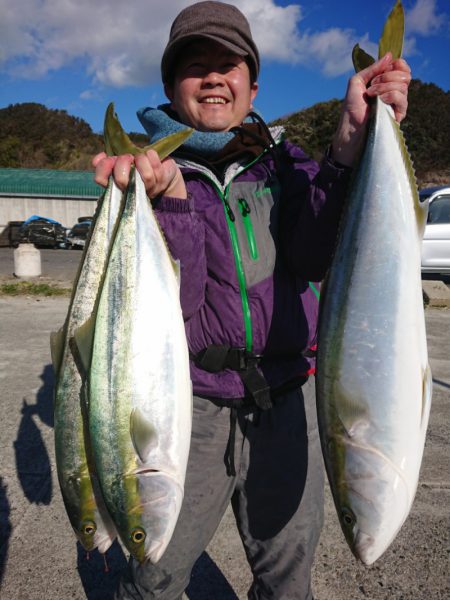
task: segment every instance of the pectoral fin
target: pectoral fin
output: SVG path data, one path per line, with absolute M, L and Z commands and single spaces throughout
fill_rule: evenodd
M 63 356 L 64 348 L 65 337 L 64 326 L 59 331 L 50 333 L 50 337 L 51 355 L 54 371 L 56 375 L 58 374 L 61 364 Z
M 343 429 L 348 437 L 352 438 L 362 429 L 366 428 L 370 420 L 370 415 L 367 406 L 362 398 L 353 397 L 340 383 L 335 386 L 335 393 L 336 415 Z
M 85 375 L 88 371 L 90 366 L 95 328 L 95 320 L 92 315 L 89 319 L 74 332 L 74 336 L 69 340 L 69 344 L 76 363 L 80 371 L 83 370 Z
M 142 462 L 146 462 L 150 452 L 158 443 L 158 435 L 152 423 L 144 414 L 140 408 L 136 407 L 131 411 L 130 418 L 130 433 L 135 450 Z
M 432 392 L 432 376 L 431 369 L 428 363 L 424 372 L 423 379 L 422 407 L 421 421 L 423 426 L 427 427 L 428 421 L 428 417 L 430 410 L 431 406 Z

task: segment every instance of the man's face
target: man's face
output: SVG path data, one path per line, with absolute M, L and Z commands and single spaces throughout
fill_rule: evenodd
M 201 131 L 209 131 L 222 132 L 241 124 L 251 108 L 258 89 L 258 83 L 250 83 L 250 74 L 248 66 L 243 58 L 234 54 L 223 46 L 211 40 L 202 40 L 193 43 L 181 51 L 173 84 L 165 86 L 165 92 L 171 102 L 171 106 L 177 113 L 183 123 Z

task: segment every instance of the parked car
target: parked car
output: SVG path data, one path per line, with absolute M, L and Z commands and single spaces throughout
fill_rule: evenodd
M 17 243 L 32 243 L 39 247 L 51 247 L 55 248 L 60 247 L 65 243 L 66 237 L 66 229 L 62 224 L 52 219 L 34 215 L 22 223 L 18 232 L 17 239 Z
M 9 221 L 6 226 L 0 234 L 0 247 L 17 247 L 20 241 L 20 228 L 24 221 Z
M 66 242 L 66 247 L 73 249 L 80 249 L 84 248 L 85 244 L 90 228 L 91 224 L 91 220 L 87 221 L 83 221 L 76 224 L 70 229 L 67 235 Z
M 441 275 L 446 275 L 450 274 L 450 186 L 448 187 L 428 188 L 420 191 L 420 197 L 421 201 L 428 199 L 429 203 L 428 217 L 423 239 L 421 267 L 423 273 L 435 273 Z

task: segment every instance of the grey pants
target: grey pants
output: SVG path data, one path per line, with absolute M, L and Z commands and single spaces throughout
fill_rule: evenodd
M 115 596 L 116 600 L 145 599 L 178 600 L 188 585 L 192 567 L 212 539 L 230 500 L 254 580 L 247 597 L 252 600 L 311 600 L 311 568 L 323 521 L 323 468 L 316 419 L 314 378 L 310 377 L 303 387 L 280 398 L 272 409 L 259 413 L 259 417 L 239 408 L 234 452 L 236 476 L 227 476 L 224 458 L 230 434 L 230 409 L 218 407 L 207 399 L 194 397 L 193 429 L 183 505 L 173 537 L 164 555 L 157 565 L 147 563 L 140 565 L 132 558 Z

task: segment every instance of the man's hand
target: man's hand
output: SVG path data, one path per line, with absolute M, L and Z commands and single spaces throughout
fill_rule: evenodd
M 352 166 L 357 161 L 365 137 L 365 133 L 370 111 L 369 103 L 370 99 L 379 96 L 386 104 L 390 104 L 393 108 L 396 120 L 400 122 L 406 115 L 408 103 L 408 89 L 411 79 L 411 72 L 407 63 L 402 59 L 393 60 L 391 54 L 387 53 L 384 57 L 354 75 L 349 82 L 341 113 L 340 122 L 332 143 L 332 158 L 345 165 Z
M 184 181 L 180 170 L 173 159 L 167 158 L 161 161 L 154 150 L 149 150 L 145 153 L 139 154 L 134 157 L 130 154 L 109 157 L 103 152 L 94 157 L 92 163 L 95 168 L 95 181 L 105 188 L 111 173 L 119 189 L 125 190 L 129 182 L 131 165 L 135 165 L 143 180 L 148 197 L 152 199 L 160 195 L 164 195 L 187 199 L 187 193 Z

